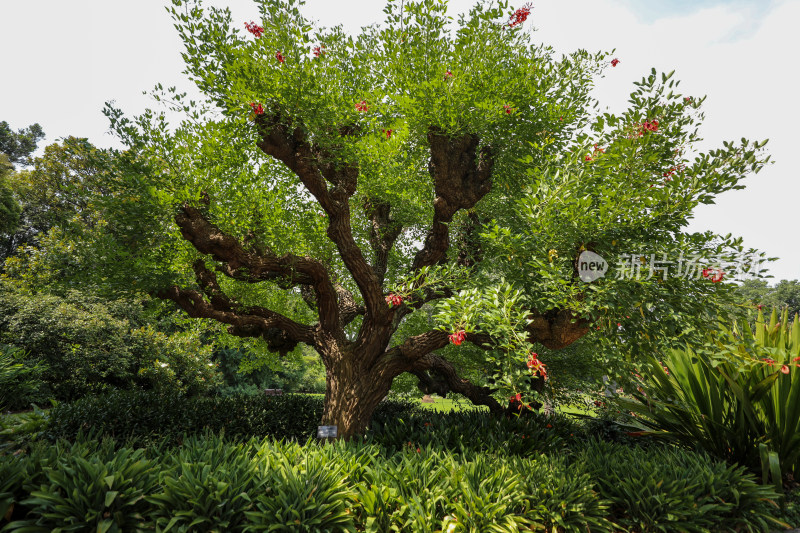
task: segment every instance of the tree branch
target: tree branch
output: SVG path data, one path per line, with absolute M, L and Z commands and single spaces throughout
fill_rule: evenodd
M 461 394 L 466 397 L 476 405 L 487 405 L 492 413 L 497 415 L 502 414 L 503 408 L 491 395 L 491 389 L 487 387 L 479 387 L 460 377 L 451 363 L 440 357 L 433 354 L 429 354 L 416 362 L 411 372 L 419 379 L 418 387 L 423 393 L 430 394 L 434 392 L 442 396 L 451 391 Z
M 446 136 L 439 129 L 431 128 L 428 135 L 431 152 L 429 171 L 433 179 L 436 198 L 434 202 L 434 217 L 423 247 L 416 255 L 412 266 L 413 270 L 439 263 L 445 258 L 449 245 L 449 235 L 448 224 L 458 210 L 471 208 L 491 190 L 491 175 L 493 167 L 493 156 L 489 147 L 483 147 L 478 156 L 477 151 L 479 140 L 476 135 L 466 134 L 455 138 Z
M 306 135 L 301 127 L 292 128 L 291 120 L 285 120 L 276 114 L 271 116 L 259 115 L 256 120 L 262 139 L 257 145 L 267 154 L 282 162 L 295 173 L 303 184 L 317 200 L 328 215 L 327 235 L 336 246 L 346 267 L 353 277 L 365 301 L 367 313 L 370 317 L 385 317 L 389 311 L 382 297 L 381 283 L 353 238 L 349 200 L 356 190 L 359 170 L 357 166 L 339 162 L 326 151 L 308 142 Z M 326 180 L 332 184 L 332 188 L 327 189 Z M 341 135 L 349 135 L 348 131 L 341 130 Z
M 266 253 L 261 254 L 248 251 L 243 248 L 236 238 L 225 233 L 207 220 L 200 210 L 185 204 L 175 218 L 183 237 L 188 241 L 200 252 L 211 256 L 223 264 L 218 268 L 224 274 L 234 279 L 251 283 L 262 281 L 277 281 L 292 285 L 305 284 L 313 286 L 317 299 L 320 324 L 324 329 L 332 331 L 339 325 L 339 314 L 336 291 L 332 284 L 326 268 L 320 262 L 308 257 L 303 257 L 287 254 L 281 257 Z
M 206 268 L 200 260 L 193 264 L 197 279 L 204 293 L 209 296 L 209 300 L 203 299 L 203 293 L 195 290 L 182 289 L 176 285 L 155 294 L 158 298 L 174 300 L 191 318 L 208 318 L 230 325 L 229 332 L 235 335 L 253 337 L 263 336 L 267 341 L 270 349 L 285 355 L 301 341 L 314 346 L 314 329 L 296 322 L 281 314 L 262 307 L 243 308 L 221 291 L 214 273 Z
M 386 202 L 366 200 L 364 208 L 370 223 L 370 234 L 369 241 L 374 253 L 373 269 L 381 285 L 384 280 L 388 265 L 388 255 L 398 237 L 402 231 L 402 226 L 390 218 L 391 205 Z

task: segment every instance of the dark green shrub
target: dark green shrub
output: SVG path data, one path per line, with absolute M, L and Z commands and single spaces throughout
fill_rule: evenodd
M 152 391 L 117 391 L 106 395 L 86 397 L 71 403 L 60 404 L 51 410 L 47 435 L 52 440 L 60 438 L 73 439 L 79 431 L 96 431 L 132 445 L 143 445 L 165 439 L 170 442 L 179 442 L 184 434 L 199 434 L 206 430 L 217 433 L 223 430 L 226 436 L 239 439 L 268 436 L 303 441 L 315 435 L 322 413 L 323 397 L 298 394 L 275 396 L 260 395 L 225 397 L 189 397 L 176 393 Z M 411 402 L 383 401 L 376 410 L 375 420 L 386 421 L 415 408 Z
M 614 531 L 614 524 L 608 520 L 609 512 L 609 502 L 600 498 L 594 489 L 595 485 L 593 478 L 583 470 L 581 464 L 568 464 L 564 457 L 511 458 L 512 471 L 518 472 L 522 481 L 521 489 L 526 500 L 527 514 L 534 521 L 544 524 L 546 531 L 557 531 L 565 533 L 590 531 L 595 532 Z
M 54 398 L 67 401 L 87 395 L 137 387 L 162 390 L 177 390 L 189 394 L 209 392 L 217 386 L 219 378 L 210 356 L 210 348 L 202 345 L 194 333 L 162 333 L 149 326 L 136 326 L 129 320 L 130 306 L 120 302 L 106 302 L 72 290 L 64 297 L 46 294 L 27 295 L 0 285 L 0 341 L 9 341 L 26 351 L 25 364 L 29 366 L 42 365 L 41 379 L 48 385 Z
M 774 501 L 778 496 L 771 487 L 759 485 L 751 474 L 746 473 L 744 467 L 732 466 L 712 460 L 707 456 L 675 448 L 631 448 L 593 440 L 579 455 L 576 466 L 590 475 L 600 496 L 610 501 L 615 521 L 625 527 L 644 532 L 679 532 L 769 531 L 770 526 L 785 526 L 770 515 L 777 507 Z
M 20 410 L 28 408 L 33 403 L 46 401 L 48 397 L 47 388 L 41 378 L 45 368 L 42 364 L 26 362 L 26 351 L 12 345 L 0 344 L 0 412 L 7 410 Z

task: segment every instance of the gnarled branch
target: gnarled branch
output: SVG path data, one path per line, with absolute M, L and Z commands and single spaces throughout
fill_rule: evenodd
M 471 208 L 491 190 L 491 177 L 493 166 L 493 156 L 489 147 L 483 147 L 478 155 L 477 150 L 479 143 L 478 136 L 471 134 L 465 134 L 459 137 L 451 137 L 432 127 L 428 134 L 431 151 L 429 170 L 434 182 L 435 197 L 434 206 L 434 217 L 423 247 L 416 255 L 412 266 L 414 270 L 436 264 L 443 260 L 449 247 L 449 237 L 448 224 L 458 210 Z
M 221 263 L 219 270 L 231 278 L 252 283 L 260 281 L 277 281 L 290 285 L 304 284 L 313 286 L 317 299 L 320 323 L 323 328 L 332 330 L 339 326 L 339 313 L 336 291 L 323 264 L 311 258 L 287 254 L 281 257 L 266 253 L 257 253 L 245 250 L 236 238 L 223 232 L 220 228 L 208 221 L 200 210 L 185 204 L 175 218 L 183 237 L 188 241 L 200 252 L 211 256 Z

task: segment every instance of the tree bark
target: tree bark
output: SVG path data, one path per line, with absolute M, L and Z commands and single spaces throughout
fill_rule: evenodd
M 364 358 L 350 356 L 340 357 L 326 365 L 326 390 L 321 425 L 337 427 L 337 438 L 348 440 L 365 432 L 369 425 L 376 407 L 387 396 L 393 380 L 398 374 L 387 368 L 370 371 L 358 363 Z

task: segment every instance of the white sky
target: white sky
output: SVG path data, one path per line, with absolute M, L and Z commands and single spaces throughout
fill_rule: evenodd
M 775 163 L 744 182 L 748 187 L 719 196 L 717 204 L 699 208 L 690 229 L 742 236 L 746 247 L 755 247 L 780 260 L 769 265 L 775 280 L 800 278 L 800 181 L 794 160 L 800 145 L 800 103 L 797 71 L 800 35 L 795 26 L 800 17 L 800 0 L 537 0 L 526 24 L 538 28 L 535 38 L 565 53 L 582 47 L 591 51 L 615 49 L 620 62 L 598 85 L 598 98 L 612 112 L 622 111 L 635 81 L 648 74 L 652 66 L 665 73 L 675 69 L 684 94 L 706 95 L 703 150 L 721 145 L 722 140 L 771 139 L 767 147 Z M 37 121 L 45 128 L 45 145 L 67 135 L 82 136 L 99 146 L 120 146 L 107 132 L 107 121 L 101 112 L 104 102 L 112 99 L 130 115 L 156 104 L 141 94 L 160 82 L 165 86 L 182 85 L 180 43 L 161 0 L 0 0 L 0 80 L 0 118 L 17 130 Z M 305 12 L 325 26 L 340 24 L 353 33 L 361 26 L 382 20 L 383 0 L 307 0 Z M 209 3 L 231 6 L 235 20 L 242 22 L 257 19 L 257 10 L 250 0 L 217 0 Z M 452 15 L 467 10 L 474 0 L 449 0 Z

